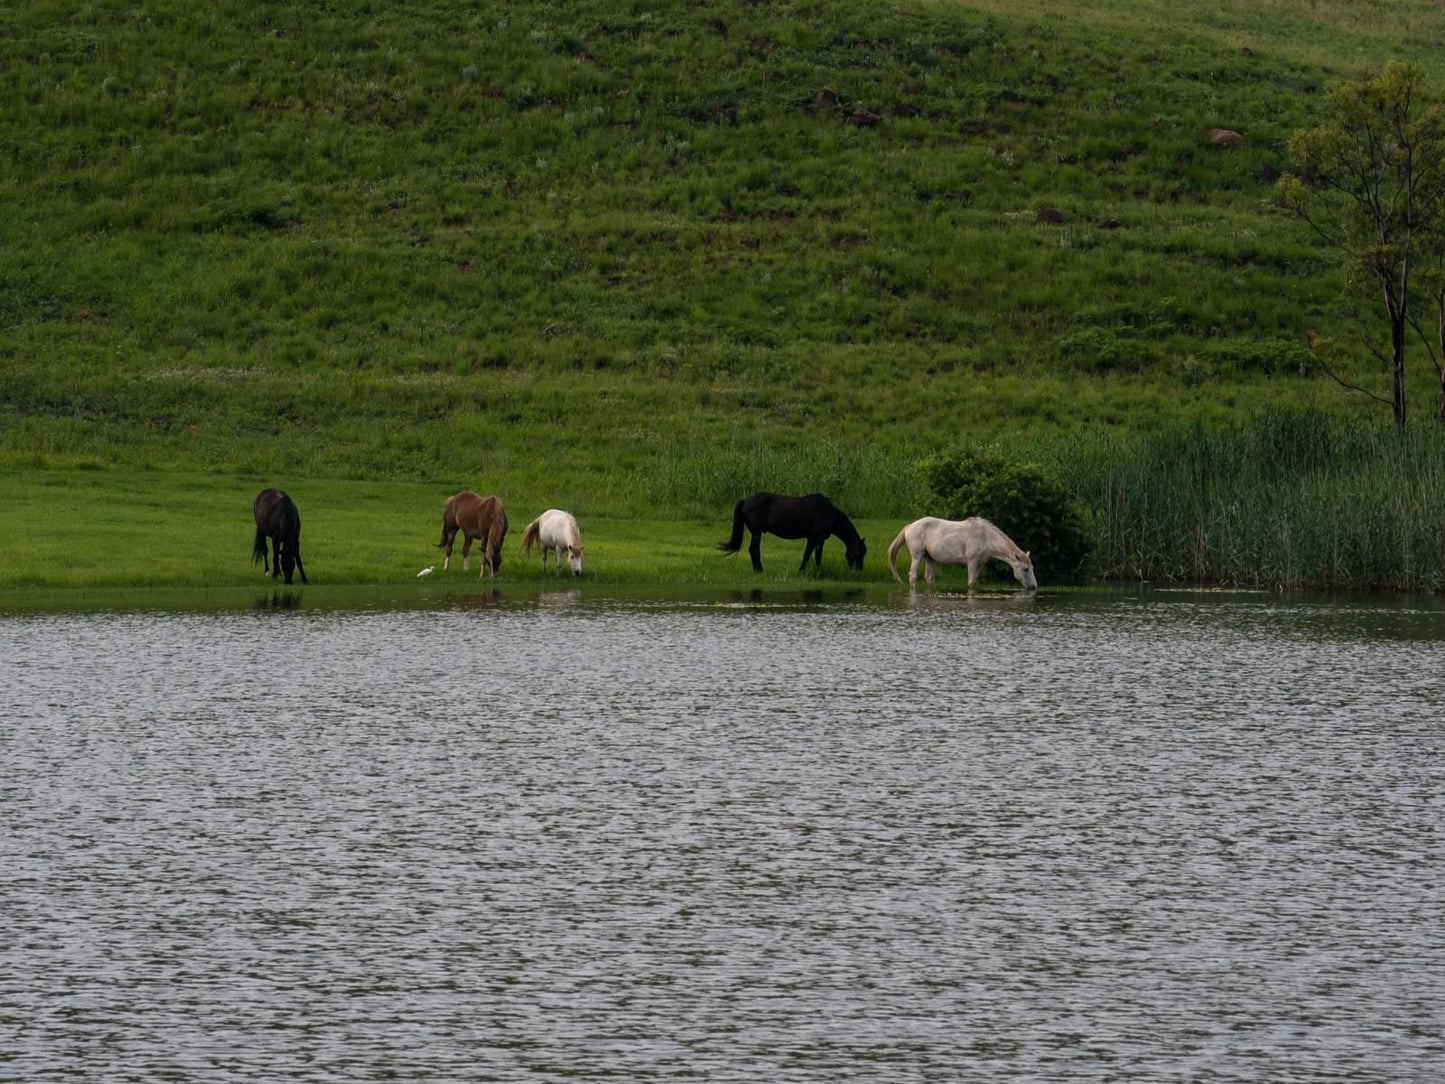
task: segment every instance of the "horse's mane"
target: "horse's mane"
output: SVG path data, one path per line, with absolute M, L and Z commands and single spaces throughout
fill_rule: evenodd
M 1016 543 L 1000 528 L 992 522 L 981 517 L 976 517 L 985 529 L 992 547 L 1009 553 L 1015 558 L 1021 560 L 1025 559 L 1025 551 Z
M 499 544 L 507 531 L 508 527 L 508 520 L 504 509 L 500 501 L 494 497 L 490 499 L 495 503 L 495 514 L 491 519 L 488 536 L 490 540 Z
M 856 544 L 860 540 L 861 536 L 846 514 L 839 509 L 826 497 L 819 495 L 830 509 L 833 523 L 833 532 L 848 545 Z

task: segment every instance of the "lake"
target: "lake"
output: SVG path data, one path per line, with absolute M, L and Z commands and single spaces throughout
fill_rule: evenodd
M 28 610 L 0 615 L 5 692 L 0 751 L 0 1079 L 434 1081 L 602 1079 L 744 1081 L 1436 1081 L 1445 1078 L 1445 802 L 1442 798 L 1445 614 L 1440 602 L 1130 591 L 972 597 L 861 589 L 667 595 L 601 590 L 447 589 L 139 596 L 99 612 Z

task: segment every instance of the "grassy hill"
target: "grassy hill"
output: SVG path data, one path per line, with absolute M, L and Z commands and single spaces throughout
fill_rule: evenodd
M 781 488 L 853 487 L 866 515 L 903 511 L 896 468 L 945 441 L 1052 433 L 1088 425 L 1140 428 L 1164 417 L 1232 417 L 1263 402 L 1336 405 L 1340 393 L 1308 372 L 1307 333 L 1341 334 L 1339 267 L 1270 202 L 1290 131 L 1315 119 L 1324 86 L 1404 57 L 1440 74 L 1445 8 L 1425 0 L 1231 0 L 1184 6 L 1162 0 L 619 3 L 56 2 L 35 0 L 0 13 L 0 462 L 16 468 L 98 464 L 287 477 L 396 478 L 519 489 L 583 509 L 696 508 L 755 480 Z M 1212 146 L 1213 127 L 1242 132 L 1243 147 Z

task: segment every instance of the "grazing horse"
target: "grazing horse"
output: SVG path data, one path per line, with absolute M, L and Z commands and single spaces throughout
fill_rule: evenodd
M 583 569 L 583 548 L 576 519 L 570 513 L 556 509 L 549 509 L 528 525 L 524 532 L 522 540 L 525 554 L 530 555 L 531 544 L 540 541 L 542 569 L 545 573 L 549 551 L 555 551 L 556 574 L 560 575 L 562 564 L 562 553 L 566 551 L 569 565 L 574 576 L 581 576 Z
M 269 488 L 260 492 L 255 499 L 253 508 L 256 530 L 252 553 L 252 563 L 261 562 L 272 578 L 283 572 L 286 585 L 293 583 L 293 570 L 300 571 L 302 583 L 309 583 L 303 566 L 299 548 L 301 523 L 298 509 L 292 499 L 284 492 L 274 488 Z M 274 560 L 268 562 L 267 538 L 273 542 Z
M 1030 553 L 1022 550 L 999 528 L 987 520 L 975 517 L 956 522 L 925 516 L 904 527 L 888 549 L 888 565 L 895 578 L 902 583 L 896 564 L 897 552 L 906 545 L 912 560 L 909 575 L 909 586 L 915 585 L 920 561 L 926 562 L 926 581 L 931 587 L 935 582 L 937 563 L 968 565 L 968 589 L 974 589 L 980 568 L 990 559 L 1003 560 L 1011 566 L 1014 576 L 1027 591 L 1038 589 Z
M 469 555 L 473 540 L 479 539 L 483 543 L 479 579 L 490 571 L 491 578 L 496 578 L 500 568 L 503 542 L 508 527 L 507 518 L 499 498 L 492 496 L 484 498 L 471 491 L 464 491 L 449 498 L 445 504 L 441 541 L 437 545 L 445 550 L 444 571 L 448 569 L 455 535 L 460 529 L 464 535 L 463 558 L 463 571 L 469 571 Z
M 820 494 L 801 496 L 782 496 L 768 492 L 757 492 L 740 501 L 735 505 L 731 538 L 717 546 L 723 553 L 734 554 L 741 548 L 744 527 L 751 531 L 749 551 L 754 571 L 762 572 L 760 551 L 761 535 L 766 532 L 784 539 L 808 539 L 799 571 L 805 569 L 810 556 L 815 557 L 815 567 L 820 567 L 824 541 L 831 535 L 836 535 L 844 542 L 846 563 L 853 568 L 861 571 L 867 546 L 849 519 L 826 497 Z

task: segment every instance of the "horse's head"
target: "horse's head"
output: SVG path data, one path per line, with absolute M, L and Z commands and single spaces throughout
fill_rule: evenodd
M 849 566 L 859 571 L 863 570 L 863 564 L 867 549 L 865 540 L 860 536 L 857 541 L 847 546 L 845 556 L 846 561 Z
M 583 569 L 583 553 L 584 547 L 581 545 L 568 545 L 568 552 L 569 565 L 574 576 L 581 576 Z
M 1037 582 L 1030 552 L 1026 551 L 1018 551 L 1010 561 L 1015 577 L 1026 590 L 1033 591 L 1037 590 Z

